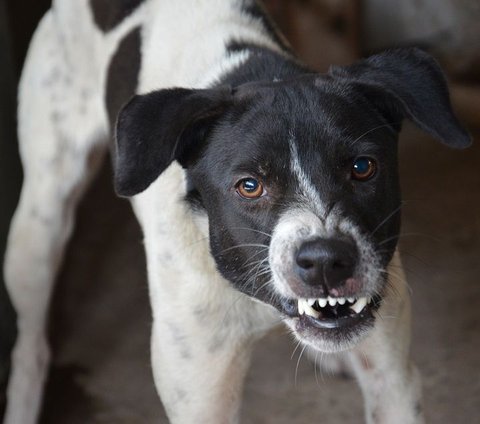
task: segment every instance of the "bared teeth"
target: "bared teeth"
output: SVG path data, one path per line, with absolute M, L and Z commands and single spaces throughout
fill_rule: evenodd
M 304 299 L 298 299 L 298 311 L 299 315 L 303 315 L 304 313 Z
M 358 299 L 354 304 L 350 306 L 351 309 L 357 313 L 357 314 L 361 312 L 367 304 L 367 298 L 365 297 L 361 297 L 363 298 Z
M 304 306 L 304 309 L 306 314 L 315 318 L 319 318 L 320 314 L 321 313 L 312 308 L 312 306 L 308 305 L 308 303 L 307 302 Z
M 305 299 L 298 299 L 298 307 L 299 315 L 303 315 L 304 314 L 317 318 L 320 316 L 320 313 L 314 309 L 312 307 L 309 303 L 309 300 Z M 314 301 L 312 304 L 313 305 Z
M 311 316 L 315 318 L 319 318 L 321 314 L 318 310 L 314 309 L 314 304 L 321 308 L 325 308 L 328 305 L 333 307 L 338 303 L 339 305 L 343 305 L 347 303 L 347 300 L 350 304 L 349 307 L 357 314 L 361 312 L 365 307 L 368 304 L 372 302 L 372 297 L 362 297 L 357 299 L 353 297 L 343 298 L 344 297 L 336 298 L 330 296 L 327 298 L 317 298 L 319 299 L 309 298 L 310 299 L 302 298 L 298 299 L 298 311 L 299 315 L 305 314 Z

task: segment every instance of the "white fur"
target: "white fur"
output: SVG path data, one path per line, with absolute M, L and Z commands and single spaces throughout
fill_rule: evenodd
M 325 211 L 324 202 L 322 202 L 319 192 L 316 189 L 308 175 L 305 172 L 301 164 L 294 136 L 292 133 L 289 140 L 290 154 L 290 165 L 292 173 L 297 179 L 300 194 L 307 205 L 319 216 L 325 216 Z
M 95 26 L 86 0 L 54 0 L 52 8 L 43 19 L 31 44 L 21 81 L 19 96 L 19 138 L 25 178 L 20 201 L 11 228 L 5 262 L 5 280 L 18 315 L 19 336 L 13 355 L 13 370 L 9 384 L 5 424 L 33 424 L 37 419 L 49 357 L 45 333 L 45 322 L 53 283 L 67 242 L 73 227 L 75 206 L 104 153 L 109 131 L 104 97 L 108 64 L 120 40 L 137 25 L 142 27 L 142 60 L 138 93 L 174 86 L 202 88 L 215 81 L 221 73 L 233 68 L 247 59 L 248 53 L 226 54 L 225 41 L 235 38 L 278 49 L 256 20 L 239 14 L 238 0 L 148 0 L 113 30 L 105 34 Z M 174 163 L 143 193 L 135 197 L 132 203 L 145 235 L 150 295 L 153 314 L 152 355 L 154 380 L 172 423 L 237 423 L 242 384 L 253 342 L 278 322 L 278 314 L 273 308 L 253 301 L 233 289 L 217 272 L 205 238 L 206 223 L 194 218 L 182 199 L 185 192 L 184 171 Z M 379 391 L 391 394 L 408 417 L 415 391 L 401 386 L 399 382 L 411 381 L 406 367 L 408 332 L 404 329 L 400 339 L 395 336 L 395 323 L 380 321 L 363 348 L 385 373 L 392 367 L 392 378 L 386 382 L 358 372 L 371 411 L 378 407 L 386 417 L 384 423 L 396 423 L 395 413 Z M 388 356 L 389 349 L 395 349 L 395 355 Z

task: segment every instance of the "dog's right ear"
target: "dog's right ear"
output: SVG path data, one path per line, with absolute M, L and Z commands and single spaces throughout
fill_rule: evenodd
M 229 87 L 214 89 L 189 89 L 177 88 L 155 91 L 145 95 L 134 96 L 122 109 L 117 119 L 115 140 L 116 146 L 114 161 L 114 183 L 116 193 L 121 196 L 132 196 L 143 191 L 175 160 L 185 167 L 200 148 L 215 122 L 226 110 L 231 103 L 232 95 Z
M 447 81 L 439 65 L 433 57 L 419 49 L 413 48 L 406 48 L 387 51 L 357 62 L 349 66 L 339 67 L 332 67 L 329 72 L 332 77 L 345 81 L 355 87 L 382 113 L 397 131 L 403 118 L 408 118 L 420 128 L 448 146 L 456 148 L 465 148 L 471 144 L 471 138 L 467 131 L 463 128 L 453 113 L 448 91 Z

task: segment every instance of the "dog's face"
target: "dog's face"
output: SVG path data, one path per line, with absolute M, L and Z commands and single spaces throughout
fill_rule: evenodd
M 348 87 L 338 87 L 333 79 L 316 77 L 262 86 L 249 87 L 254 93 L 237 93 L 241 98 L 215 128 L 204 151 L 189 171 L 191 185 L 202 200 L 203 210 L 208 216 L 211 251 L 222 274 L 241 291 L 273 305 L 284 314 L 295 331 L 325 349 L 331 350 L 351 340 L 374 322 L 370 309 L 379 303 L 386 279 L 385 269 L 393 254 L 399 229 L 399 211 L 400 199 L 397 171 L 397 135 L 378 112 L 366 102 L 352 101 L 355 95 Z
M 435 63 L 423 53 L 413 51 L 380 56 L 347 68 L 337 69 L 325 76 L 311 75 L 270 83 L 254 83 L 232 89 L 190 90 L 164 90 L 136 98 L 124 109 L 118 123 L 117 192 L 130 196 L 144 189 L 176 158 L 187 170 L 189 185 L 186 199 L 198 213 L 207 216 L 211 250 L 220 273 L 239 290 L 278 309 L 301 340 L 323 351 L 343 350 L 355 344 L 372 326 L 388 282 L 387 267 L 395 251 L 400 225 L 400 196 L 397 165 L 397 138 L 402 118 L 408 117 L 445 142 L 460 147 L 469 143 L 468 138 L 451 113 L 443 77 Z M 409 89 L 409 75 L 396 75 L 391 66 L 399 61 L 402 66 L 417 67 L 417 82 Z

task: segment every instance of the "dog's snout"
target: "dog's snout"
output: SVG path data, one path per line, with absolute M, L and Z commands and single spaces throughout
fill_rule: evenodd
M 343 284 L 345 280 L 353 276 L 358 256 L 358 252 L 355 243 L 352 241 L 343 239 L 323 238 L 316 239 L 307 241 L 301 244 L 296 257 L 297 273 L 303 282 L 309 285 L 324 285 L 328 290 L 339 286 Z

